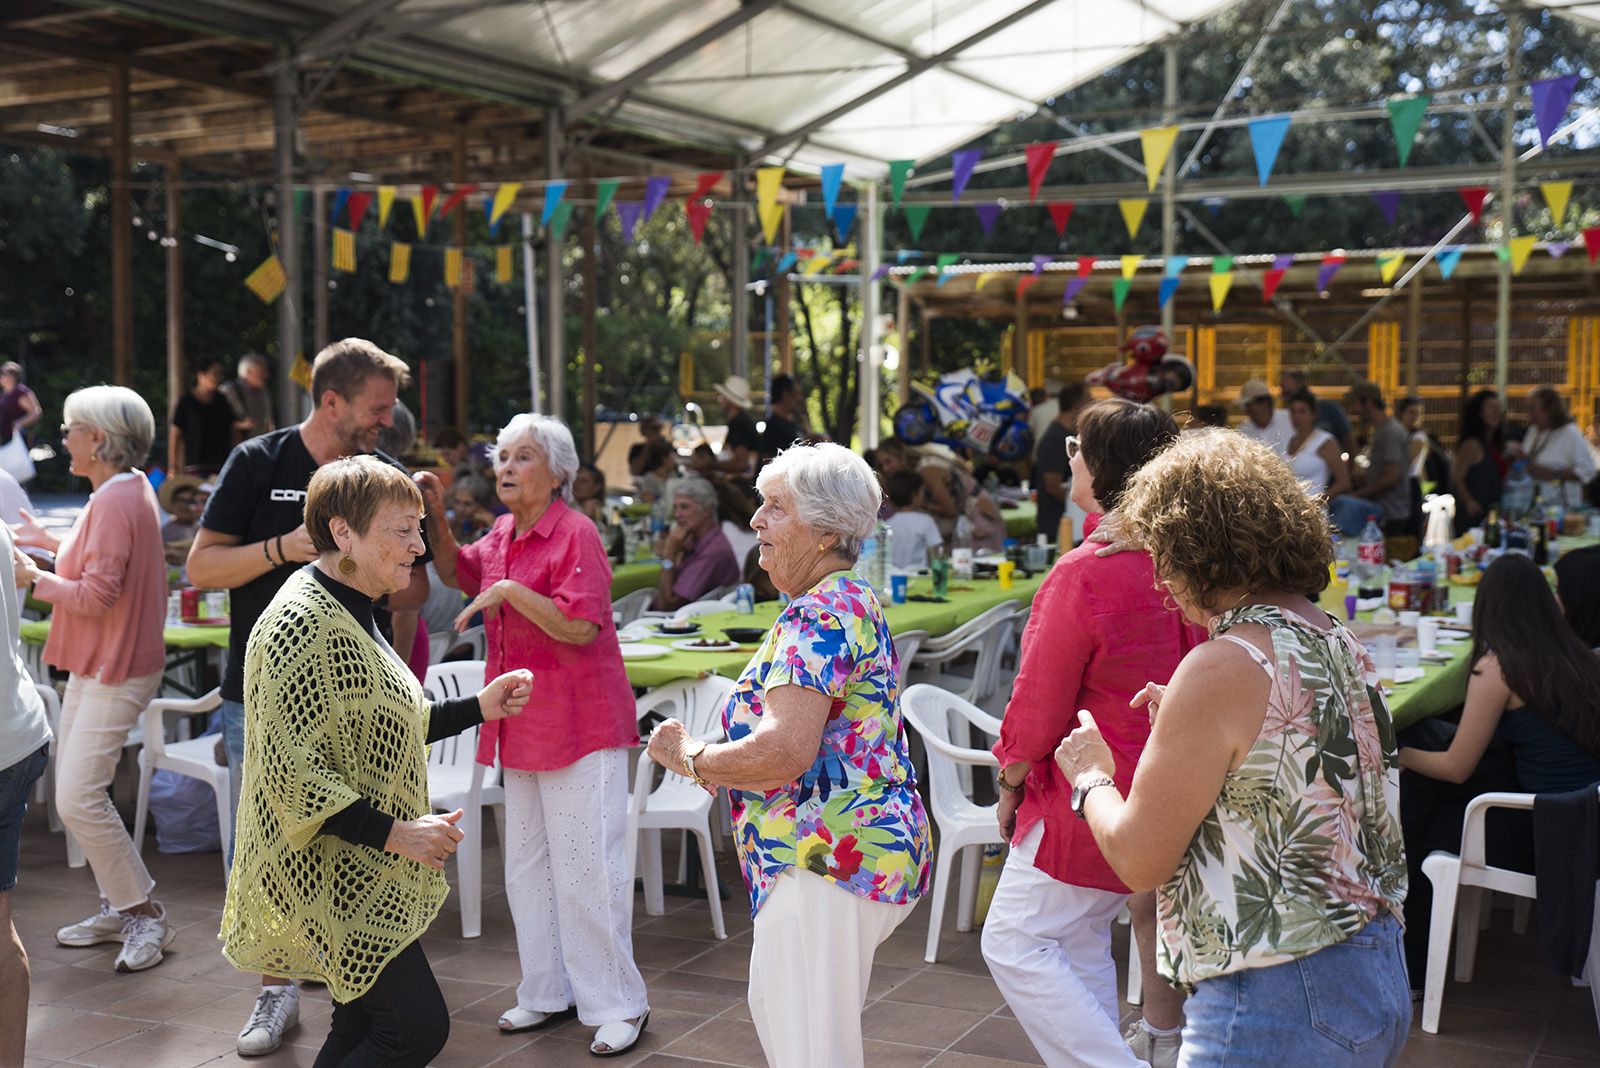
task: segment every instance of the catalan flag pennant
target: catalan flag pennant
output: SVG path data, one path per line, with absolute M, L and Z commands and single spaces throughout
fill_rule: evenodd
M 334 227 L 333 231 L 332 244 L 332 267 L 336 270 L 349 273 L 355 271 L 356 265 L 354 234 L 351 230 Z
M 391 244 L 391 256 L 388 279 L 392 283 L 399 284 L 407 281 L 409 274 L 412 246 L 407 243 L 396 241 Z
M 496 247 L 496 281 L 500 283 L 508 283 L 512 281 L 513 273 L 512 245 L 507 244 Z
M 245 280 L 246 286 L 264 303 L 272 303 L 280 296 L 286 285 L 286 277 L 281 262 L 276 255 L 271 255 L 250 273 Z
M 453 289 L 460 286 L 462 278 L 462 250 L 456 246 L 446 249 L 444 261 L 444 278 L 446 286 Z

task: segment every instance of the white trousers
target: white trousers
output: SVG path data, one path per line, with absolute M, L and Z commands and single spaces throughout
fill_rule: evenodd
M 592 753 L 564 768 L 547 772 L 503 771 L 506 807 L 505 883 L 516 932 L 522 977 L 517 992 L 518 1007 L 532 1012 L 560 1012 L 575 1005 L 582 1024 L 595 1027 L 637 1017 L 649 1009 L 645 986 L 634 960 L 631 936 L 632 887 L 629 883 L 626 832 L 629 781 L 626 749 L 609 749 Z
M 876 949 L 910 913 L 915 905 L 895 905 L 863 898 L 808 871 L 792 868 L 779 878 L 755 917 L 747 1002 L 765 1055 L 771 1068 L 861 1068 L 863 1063 L 861 1019 Z
M 983 927 L 982 951 L 997 985 L 1046 1065 L 1091 1068 L 1141 1068 L 1119 1031 L 1116 970 L 1111 953 L 1110 929 L 1129 895 L 1065 884 L 1037 869 L 1033 863 L 1044 829 L 1041 821 L 1010 851 Z

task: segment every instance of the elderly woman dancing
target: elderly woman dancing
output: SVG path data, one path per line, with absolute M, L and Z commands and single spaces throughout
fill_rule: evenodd
M 540 697 L 538 715 L 487 727 L 480 737 L 479 763 L 503 765 L 506 796 L 505 883 L 516 929 L 522 976 L 515 1005 L 500 1017 L 499 1028 L 508 1034 L 536 1029 L 575 1005 L 581 1022 L 597 1029 L 589 1050 L 598 1055 L 620 1054 L 635 1044 L 648 1019 L 647 991 L 633 958 L 630 923 L 632 896 L 626 838 L 629 747 L 639 742 L 634 701 L 612 619 L 609 564 L 595 524 L 569 504 L 579 459 L 569 429 L 553 417 L 519 414 L 500 432 L 493 455 L 499 500 L 509 509 L 479 541 L 459 548 L 443 519 L 442 492 L 434 476 L 418 476 L 429 501 L 432 540 L 439 577 L 474 598 L 456 619 L 459 630 L 480 610 L 485 615 L 489 673 L 529 666 L 537 674 Z
M 253 629 L 245 660 L 246 748 L 235 852 L 222 923 L 224 954 L 241 970 L 326 982 L 334 1001 L 331 1031 L 315 1062 L 316 1066 L 425 1065 L 442 1050 L 449 1033 L 449 1013 L 419 942 L 449 891 L 441 869 L 463 835 L 455 826 L 462 812 L 433 816 L 427 799 L 426 744 L 521 711 L 532 690 L 529 672 L 499 676 L 474 697 L 432 703 L 375 627 L 374 600 L 408 587 L 413 561 L 423 553 L 420 493 L 404 473 L 372 457 L 336 460 L 320 468 L 308 484 L 304 523 L 319 558 L 289 578 Z
M 1185 435 L 1134 474 L 1119 506 L 1127 532 L 1147 546 L 1160 582 L 1186 616 L 1213 636 L 1183 659 L 1166 688 L 1151 683 L 1134 700 L 1150 709 L 1152 732 L 1125 798 L 1115 759 L 1089 711 L 1057 750 L 1057 764 L 1073 787 L 1072 801 L 1117 877 L 1134 890 L 1158 888 L 1159 971 L 1189 989 L 1181 1062 L 1187 1068 L 1244 1064 L 1304 1064 L 1330 1068 L 1391 1065 L 1406 1040 L 1411 1011 L 1399 920 L 1407 879 L 1398 816 L 1398 771 L 1392 725 L 1377 688 L 1374 664 L 1351 633 L 1308 600 L 1325 587 L 1332 554 L 1329 520 L 1276 452 L 1229 430 L 1207 430 Z
M 652 736 L 648 752 L 657 762 L 712 789 L 724 785 L 733 791 L 735 828 L 755 919 L 748 1002 L 767 1061 L 776 1068 L 862 1065 L 860 1017 L 876 948 L 904 920 L 929 883 L 929 825 L 916 788 L 898 706 L 897 667 L 893 643 L 878 598 L 850 568 L 877 515 L 882 492 L 865 460 L 836 444 L 790 447 L 763 468 L 757 483 L 764 501 L 751 523 L 758 536 L 759 561 L 779 590 L 793 597 L 745 670 L 722 715 L 730 742 L 708 746 L 694 740 L 677 720 L 665 721 Z

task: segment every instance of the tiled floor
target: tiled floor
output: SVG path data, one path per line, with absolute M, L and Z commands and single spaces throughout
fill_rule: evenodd
M 22 879 L 12 898 L 16 923 L 33 960 L 28 1066 L 65 1063 L 113 1068 L 171 1068 L 238 1061 L 233 1039 L 251 1007 L 253 978 L 236 973 L 221 959 L 215 939 L 223 898 L 218 854 L 166 856 L 149 844 L 145 854 L 179 935 L 163 963 L 147 973 L 120 976 L 110 969 L 115 947 L 72 950 L 54 944 L 53 930 L 94 911 L 97 896 L 88 870 L 66 868 L 61 837 L 49 833 L 36 809 L 25 830 Z M 864 1022 L 867 1064 L 873 1068 L 934 1065 L 944 1068 L 995 1068 L 1040 1062 L 988 976 L 975 933 L 959 933 L 948 917 L 937 965 L 922 962 L 927 918 L 922 906 L 879 951 Z M 614 1064 L 761 1066 L 764 1062 L 744 1000 L 751 928 L 736 871 L 723 862 L 735 898 L 725 908 L 730 939 L 714 941 L 704 901 L 668 897 L 666 916 L 648 917 L 636 898 L 635 947 L 651 995 L 652 1020 L 639 1046 Z M 1600 1064 L 1600 1044 L 1588 994 L 1545 972 L 1535 937 L 1511 935 L 1508 915 L 1497 914 L 1495 927 L 1483 936 L 1476 982 L 1448 989 L 1441 1036 L 1414 1033 L 1400 1064 L 1457 1068 L 1565 1068 Z M 424 942 L 454 1017 L 452 1036 L 439 1065 L 592 1065 L 588 1030 L 572 1020 L 533 1035 L 501 1036 L 493 1023 L 513 1003 L 518 971 L 511 924 L 496 871 L 500 853 L 491 843 L 486 851 L 483 937 L 463 941 L 453 896 Z M 326 1031 L 329 1010 L 326 991 L 316 987 L 302 993 L 302 1022 L 281 1051 L 256 1063 L 310 1065 Z M 1126 934 L 1118 928 L 1118 960 L 1126 953 Z

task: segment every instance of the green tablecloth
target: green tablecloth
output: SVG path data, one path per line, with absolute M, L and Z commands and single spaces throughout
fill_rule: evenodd
M 164 642 L 168 648 L 179 649 L 227 648 L 229 640 L 229 626 L 169 625 L 164 628 Z M 47 639 L 50 629 L 50 620 L 30 620 L 21 622 L 19 633 L 22 641 L 32 644 L 43 645 Z
M 653 588 L 658 582 L 660 571 L 660 564 L 654 561 L 617 565 L 613 569 L 611 596 L 614 601 L 638 589 Z
M 975 579 L 970 582 L 953 581 L 946 603 L 911 602 L 886 606 L 886 615 L 892 634 L 924 629 L 932 635 L 942 635 L 1009 599 L 1030 605 L 1045 576 L 1041 574 L 1026 578 L 1016 578 L 1011 589 L 1001 590 L 997 579 Z M 635 687 L 652 687 L 709 674 L 735 678 L 744 670 L 758 646 L 750 645 L 733 652 L 713 653 L 673 650 L 669 655 L 654 659 L 625 661 L 628 678 Z M 775 622 L 781 607 L 776 601 L 756 605 L 754 615 L 742 615 L 732 611 L 695 617 L 702 629 L 694 638 L 722 638 L 723 627 L 757 627 L 768 630 Z M 912 581 L 909 593 L 931 595 L 931 585 L 927 579 Z M 650 643 L 668 646 L 679 638 L 663 637 L 650 639 Z
M 1037 533 L 1037 507 L 1035 501 L 1018 501 L 1015 507 L 1002 508 L 1002 514 L 1007 536 L 1022 542 L 1032 541 Z M 1055 532 L 1048 532 L 1053 539 Z

